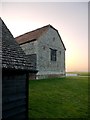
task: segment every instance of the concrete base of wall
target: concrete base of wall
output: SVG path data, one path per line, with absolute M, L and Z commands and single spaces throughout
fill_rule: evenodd
M 36 75 L 36 79 L 41 79 L 52 78 L 56 78 L 65 77 L 67 75 L 65 74 L 48 74 L 46 75 Z
M 36 73 L 29 73 L 29 80 L 35 80 L 36 78 Z

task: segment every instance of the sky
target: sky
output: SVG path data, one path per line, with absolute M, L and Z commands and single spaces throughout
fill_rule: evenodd
M 50 24 L 57 29 L 65 45 L 66 49 L 66 61 L 65 59 L 66 67 L 66 71 L 70 72 L 73 71 L 88 71 L 88 3 L 86 2 L 23 2 L 15 3 L 17 2 L 10 3 L 12 2 L 2 2 L 1 6 L 2 10 L 0 11 L 1 17 L 13 35 L 15 37 L 22 34 L 41 27 L 46 25 Z

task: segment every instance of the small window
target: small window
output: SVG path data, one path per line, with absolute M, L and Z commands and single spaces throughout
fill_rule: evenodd
M 44 51 L 46 48 L 46 46 L 43 46 Z
M 61 51 L 59 51 L 59 52 L 61 56 Z
M 51 51 L 51 61 L 56 61 L 57 59 L 56 60 L 57 56 L 56 57 L 57 50 L 55 49 L 50 49 Z
M 53 41 L 55 41 L 55 37 L 53 37 Z

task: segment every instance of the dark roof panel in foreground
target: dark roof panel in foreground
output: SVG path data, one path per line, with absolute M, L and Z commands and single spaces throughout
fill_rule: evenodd
M 1 19 L 0 18 L 0 23 L 3 23 L 1 24 L 0 24 L 0 28 L 3 28 L 1 29 L 2 31 L 2 37 L 0 37 L 0 41 L 2 41 L 2 44 L 0 44 L 0 48 L 2 48 L 2 67 L 6 69 L 13 69 L 28 70 L 33 70 L 33 67 L 29 61 L 27 56 L 26 56 L 24 52 L 17 42 L 15 40 L 13 36 L 7 27 Z

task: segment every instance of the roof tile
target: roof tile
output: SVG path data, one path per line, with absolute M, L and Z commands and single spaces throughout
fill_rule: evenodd
M 0 28 L 0 34 L 2 30 L 2 34 L 0 36 L 3 36 L 1 37 L 0 38 L 0 43 L 3 43 L 1 44 L 0 44 L 0 48 L 2 48 L 2 51 L 0 51 L 0 56 L 2 56 L 2 67 L 6 69 L 6 68 L 9 69 L 14 69 L 29 70 L 35 70 L 31 63 L 30 64 L 29 60 L 20 46 L 15 40 L 13 36 L 7 27 L 2 20 L 1 18 L 0 21 L 0 26 L 1 30 Z
M 25 43 L 38 40 L 38 38 L 44 34 L 46 32 L 48 32 L 46 31 L 50 28 L 53 28 L 57 33 L 60 38 L 61 41 L 65 50 L 66 50 L 66 49 L 60 35 L 59 34 L 58 30 L 54 28 L 54 27 L 49 24 L 50 25 L 47 25 L 43 27 L 37 29 L 30 32 L 28 32 L 19 36 L 15 38 L 17 42 L 21 45 L 21 44 L 25 44 Z
M 38 39 L 41 35 L 47 31 L 50 25 L 46 25 L 48 26 L 45 26 L 41 28 L 39 28 L 30 32 L 28 32 L 15 38 L 18 43 L 21 44 L 25 43 L 29 41 L 32 42 L 30 41 L 34 41 Z

